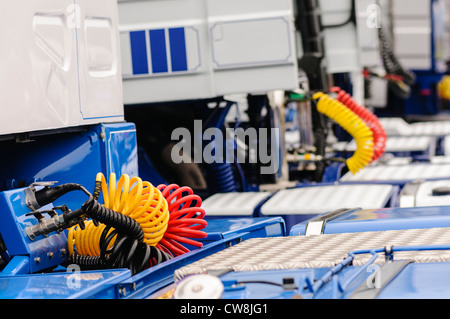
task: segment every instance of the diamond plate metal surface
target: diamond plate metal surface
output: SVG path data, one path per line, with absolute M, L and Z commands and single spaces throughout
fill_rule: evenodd
M 335 234 L 311 236 L 265 238 L 254 238 L 207 257 L 175 271 L 175 280 L 179 280 L 189 275 L 228 270 L 237 272 L 246 271 L 277 270 L 307 268 L 327 268 L 332 267 L 339 263 L 352 251 L 364 249 L 374 249 L 389 246 L 413 246 L 450 245 L 450 228 L 431 228 L 429 229 L 417 229 L 371 232 Z M 410 252 L 397 252 L 394 256 L 395 260 L 409 260 L 420 263 L 443 262 L 450 262 L 450 251 L 412 251 Z M 362 265 L 370 259 L 371 255 L 357 255 L 354 261 L 355 266 Z M 380 255 L 375 264 L 382 264 L 385 260 L 384 255 Z

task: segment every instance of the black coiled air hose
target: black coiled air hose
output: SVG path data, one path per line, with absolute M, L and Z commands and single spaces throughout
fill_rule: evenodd
M 411 86 L 415 84 L 416 78 L 415 74 L 412 72 L 403 68 L 403 67 L 397 58 L 394 52 L 392 45 L 392 40 L 388 32 L 384 26 L 379 29 L 379 34 L 381 50 L 381 54 L 383 63 L 386 73 L 403 77 L 403 82 L 395 81 L 389 81 L 388 86 L 391 92 L 400 98 L 405 99 L 409 97 L 411 93 Z
M 416 79 L 415 74 L 408 70 L 404 69 L 400 62 L 394 53 L 392 45 L 392 41 L 385 27 L 381 27 L 379 30 L 379 35 L 381 43 L 382 49 L 382 58 L 385 69 L 387 73 L 402 76 L 405 83 L 409 85 L 413 85 Z
M 86 256 L 75 253 L 69 256 L 69 263 L 76 264 L 83 270 L 87 270 L 117 268 L 129 268 L 133 275 L 151 266 L 168 260 L 174 257 L 156 248 L 144 243 L 144 231 L 138 222 L 132 218 L 103 206 L 97 200 L 100 194 L 101 188 L 101 183 L 97 183 L 93 195 L 80 185 L 71 183 L 51 188 L 46 188 L 40 191 L 36 192 L 36 198 L 39 205 L 45 205 L 52 202 L 71 191 L 82 191 L 88 196 L 88 200 L 82 205 L 81 209 L 65 216 L 68 220 L 74 217 L 80 218 L 80 215 L 91 218 L 96 226 L 100 222 L 106 226 L 100 237 L 99 246 L 101 251 L 100 256 Z
M 95 220 L 109 226 L 113 227 L 118 233 L 125 234 L 129 237 L 133 238 L 139 242 L 142 242 L 144 238 L 144 233 L 141 227 L 137 221 L 130 217 L 119 213 L 107 208 L 102 205 L 95 199 L 91 196 L 82 206 L 82 210 L 86 215 Z
M 314 139 L 314 145 L 316 149 L 315 154 L 324 158 L 325 158 L 326 152 L 327 141 L 328 133 L 327 118 L 322 114 L 318 112 L 317 107 L 312 107 L 312 119 Z M 326 168 L 326 164 L 325 160 L 316 162 L 316 169 L 314 173 L 314 182 L 322 182 L 323 178 Z M 314 99 L 312 103 L 316 103 Z
M 142 271 L 152 266 L 173 258 L 170 254 L 166 253 L 155 247 L 143 243 L 144 235 L 142 228 L 137 221 L 130 217 L 119 213 L 103 206 L 92 196 L 91 196 L 82 206 L 82 211 L 88 216 L 97 222 L 107 225 L 100 236 L 99 246 L 101 250 L 100 256 L 85 256 L 76 254 L 70 255 L 70 262 L 78 265 L 83 270 L 119 268 L 126 268 L 130 269 L 133 275 Z

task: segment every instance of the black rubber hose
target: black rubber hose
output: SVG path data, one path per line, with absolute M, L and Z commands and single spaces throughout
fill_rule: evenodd
M 312 107 L 312 119 L 314 139 L 314 145 L 316 149 L 315 154 L 324 158 L 325 158 L 326 154 L 327 139 L 328 135 L 327 118 L 317 110 L 317 107 Z M 320 161 L 316 163 L 316 169 L 314 173 L 314 182 L 322 182 L 323 178 L 326 168 L 326 161 Z
M 119 233 L 124 234 L 134 239 L 138 240 L 138 242 L 142 242 L 144 238 L 144 233 L 141 227 L 137 221 L 130 217 L 119 213 L 107 208 L 102 205 L 91 196 L 82 206 L 82 210 L 85 214 L 91 218 L 108 226 L 112 227 Z
M 35 196 L 37 204 L 41 207 L 45 206 L 55 201 L 59 198 L 68 193 L 74 191 L 83 191 L 87 196 L 91 197 L 92 195 L 81 185 L 73 183 L 68 183 L 59 186 L 53 187 L 46 187 L 41 190 L 35 192 Z
M 70 183 L 51 188 L 49 187 L 35 193 L 37 204 L 44 206 L 56 200 L 60 197 L 72 191 L 83 191 L 89 198 L 80 209 L 64 217 L 69 218 L 80 215 L 84 215 L 92 219 L 96 224 L 100 222 L 106 225 L 101 235 L 99 244 L 100 250 L 100 256 L 86 256 L 75 254 L 71 255 L 68 261 L 78 265 L 82 270 L 95 269 L 124 268 L 129 268 L 133 275 L 153 265 L 169 260 L 173 257 L 157 248 L 150 246 L 143 242 L 144 238 L 144 233 L 142 228 L 138 222 L 132 218 L 110 209 L 106 208 L 97 201 L 101 191 L 100 183 L 96 183 L 94 195 L 90 194 L 82 185 Z M 109 250 L 108 248 L 114 240 L 114 243 Z

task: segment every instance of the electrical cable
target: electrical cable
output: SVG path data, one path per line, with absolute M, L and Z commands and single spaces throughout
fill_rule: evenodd
M 330 90 L 334 93 L 337 93 L 337 100 L 341 102 L 351 110 L 365 122 L 373 132 L 374 144 L 374 152 L 373 161 L 378 160 L 385 152 L 386 147 L 387 135 L 377 116 L 368 109 L 362 105 L 358 104 L 351 96 L 351 95 L 342 90 L 338 87 L 335 87 Z
M 194 194 L 192 189 L 188 186 L 183 187 L 173 184 L 168 186 L 160 184 L 157 188 L 169 204 L 169 208 L 170 217 L 168 222 L 168 226 L 163 238 L 157 245 L 161 250 L 171 254 L 175 257 L 191 251 L 185 245 L 201 248 L 203 244 L 195 239 L 207 238 L 207 233 L 200 231 L 207 226 L 207 221 L 203 219 L 205 216 L 205 210 L 201 208 L 202 200 L 199 196 Z
M 323 159 L 326 155 L 326 151 L 328 131 L 327 120 L 324 114 L 318 111 L 317 108 L 312 108 L 312 121 L 314 141 L 315 155 Z M 315 182 L 321 182 L 325 173 L 326 165 L 325 161 L 316 161 L 316 169 L 313 177 Z
M 342 103 L 321 92 L 319 92 L 313 95 L 313 100 L 317 100 L 317 110 L 335 121 L 354 138 L 357 148 L 352 157 L 347 159 L 346 163 L 349 170 L 354 174 L 358 172 L 363 168 L 369 165 L 372 161 L 374 153 L 374 143 L 373 134 L 371 130 L 363 120 L 361 119 L 352 111 Z
M 389 32 L 385 26 L 381 26 L 378 30 L 378 35 L 380 40 L 380 44 L 381 54 L 383 65 L 387 74 L 391 76 L 400 76 L 401 80 L 388 80 L 388 86 L 392 93 L 393 93 L 400 98 L 405 99 L 409 97 L 411 93 L 411 86 L 415 84 L 416 78 L 414 73 L 408 70 L 404 69 L 395 54 L 392 45 L 392 40 L 390 36 L 389 37 Z
M 401 76 L 404 82 L 408 85 L 413 85 L 415 82 L 415 77 L 414 73 L 403 68 L 401 64 L 395 54 L 392 45 L 392 41 L 385 27 L 379 27 L 379 34 L 382 50 L 382 58 L 385 69 L 388 74 Z
M 336 28 L 342 27 L 348 24 L 353 23 L 356 21 L 356 7 L 355 0 L 350 0 L 351 4 L 350 13 L 350 15 L 348 19 L 341 23 L 330 25 L 325 25 L 321 26 L 325 29 Z

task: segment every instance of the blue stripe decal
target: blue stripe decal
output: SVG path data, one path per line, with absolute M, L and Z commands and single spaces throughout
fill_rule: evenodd
M 166 46 L 165 33 L 165 29 L 160 29 L 156 30 L 149 30 L 150 36 L 151 52 L 151 56 L 153 73 L 167 73 L 168 71 L 167 50 Z
M 172 69 L 173 72 L 180 71 L 188 71 L 187 61 L 186 46 L 185 33 L 184 28 L 173 28 L 169 29 L 169 36 L 171 57 Z
M 147 52 L 146 38 L 145 31 L 134 31 L 130 33 L 130 38 L 132 59 L 133 73 L 134 75 L 143 74 L 148 74 L 149 72 Z

